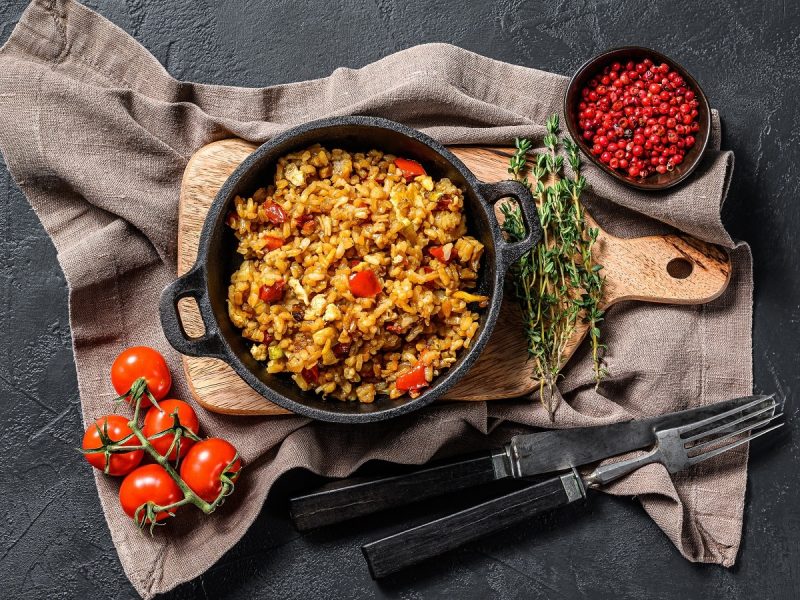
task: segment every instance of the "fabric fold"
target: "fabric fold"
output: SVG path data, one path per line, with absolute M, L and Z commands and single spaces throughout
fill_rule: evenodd
M 175 278 L 177 210 L 181 177 L 188 158 L 205 143 L 232 135 L 260 143 L 298 123 L 328 116 L 359 113 L 390 118 L 422 130 L 444 143 L 508 144 L 516 136 L 528 136 L 540 145 L 547 116 L 560 111 L 566 77 L 500 62 L 445 44 L 428 44 L 404 50 L 359 69 L 338 69 L 325 79 L 253 89 L 176 81 L 139 42 L 98 14 L 72 0 L 34 0 L 0 52 L 0 147 L 9 169 L 52 238 L 70 288 L 70 321 L 84 421 L 108 412 L 114 393 L 107 376 L 112 359 L 127 346 L 146 343 L 166 355 L 174 377 L 173 396 L 191 399 L 178 356 L 165 342 L 157 312 L 159 292 Z M 415 465 L 443 455 L 497 445 L 532 427 L 593 425 L 677 410 L 752 392 L 751 331 L 752 278 L 749 248 L 734 243 L 722 226 L 719 213 L 730 182 L 734 156 L 719 149 L 719 118 L 714 114 L 712 142 L 703 163 L 686 184 L 656 195 L 628 190 L 587 163 L 587 209 L 612 233 L 625 237 L 678 230 L 730 248 L 734 269 L 729 289 L 717 300 L 701 307 L 624 303 L 609 310 L 605 331 L 609 377 L 595 390 L 587 350 L 581 348 L 565 371 L 560 388 L 564 398 L 553 425 L 537 402 L 443 403 L 393 421 L 356 428 L 310 421 L 302 417 L 240 418 L 202 412 L 203 434 L 223 436 L 236 445 L 249 467 L 234 495 L 211 519 L 187 512 L 153 537 L 143 535 L 118 507 L 116 480 L 96 474 L 99 497 L 124 569 L 139 593 L 146 599 L 202 574 L 240 539 L 259 513 L 273 481 L 292 468 L 341 478 L 372 458 Z M 747 457 L 746 451 L 706 463 L 671 480 L 660 466 L 647 467 L 610 487 L 609 493 L 639 497 L 645 509 L 688 560 L 732 565 L 740 543 Z

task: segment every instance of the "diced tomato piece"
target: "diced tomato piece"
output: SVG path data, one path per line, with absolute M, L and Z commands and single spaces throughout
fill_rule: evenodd
M 314 220 L 314 215 L 306 213 L 296 218 L 296 223 L 302 234 L 307 236 L 313 233 L 316 224 Z
M 281 247 L 284 243 L 282 239 L 277 237 L 271 236 L 265 236 L 264 238 L 266 245 L 269 250 L 274 250 Z
M 304 369 L 301 371 L 301 375 L 306 382 L 313 385 L 318 383 L 319 377 L 319 368 L 317 364 L 309 369 Z
M 435 258 L 441 262 L 445 264 L 449 263 L 452 258 L 452 246 L 446 250 L 444 246 L 433 246 L 428 249 L 429 255 Z
M 348 279 L 349 287 L 353 295 L 357 297 L 374 297 L 382 290 L 381 285 L 375 273 L 370 268 L 365 270 L 351 274 Z
M 400 158 L 399 157 L 395 159 L 395 165 L 401 170 L 406 181 L 412 180 L 416 177 L 422 175 L 426 175 L 426 172 L 423 166 L 418 162 L 410 159 Z
M 437 259 L 441 262 L 445 262 L 443 248 L 440 246 L 436 246 L 429 248 L 429 255 Z
M 283 297 L 286 284 L 284 280 L 281 279 L 269 286 L 263 284 L 259 290 L 259 298 L 265 302 L 275 302 L 281 300 Z
M 437 202 L 436 209 L 440 211 L 450 210 L 450 205 L 453 197 L 448 194 L 444 194 Z
M 269 201 L 265 206 L 265 212 L 268 219 L 271 223 L 276 225 L 284 223 L 289 218 L 287 214 L 281 206 L 271 201 Z
M 425 365 L 421 363 L 418 363 L 408 371 L 401 375 L 396 380 L 396 388 L 404 392 L 411 391 L 415 391 L 421 389 L 430 385 L 425 376 Z

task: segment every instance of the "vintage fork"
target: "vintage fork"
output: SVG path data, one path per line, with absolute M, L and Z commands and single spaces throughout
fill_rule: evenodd
M 367 544 L 362 549 L 373 577 L 379 578 L 426 559 L 549 510 L 569 504 L 586 497 L 586 488 L 599 488 L 648 464 L 661 463 L 672 474 L 741 446 L 782 426 L 783 422 L 773 423 L 782 416 L 773 395 L 711 417 L 686 425 L 656 432 L 656 443 L 653 449 L 642 456 L 600 466 L 583 478 L 575 469 L 547 480 L 461 511 Z
M 657 442 L 653 450 L 643 456 L 599 467 L 583 479 L 583 483 L 589 488 L 598 488 L 624 476 L 645 465 L 658 462 L 664 465 L 670 473 L 674 473 L 733 449 L 782 426 L 782 422 L 764 429 L 766 425 L 782 416 L 782 412 L 774 413 L 777 406 L 773 396 L 769 396 L 765 400 L 714 416 L 692 424 L 656 432 Z M 755 430 L 759 431 L 744 438 L 739 437 Z

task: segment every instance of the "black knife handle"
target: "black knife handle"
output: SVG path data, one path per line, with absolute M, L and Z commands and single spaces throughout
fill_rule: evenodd
M 407 474 L 370 480 L 347 479 L 329 484 L 312 493 L 291 498 L 289 502 L 290 515 L 298 529 L 302 531 L 347 520 L 391 508 L 494 481 L 509 475 L 505 467 L 507 459 L 504 449 L 426 468 Z
M 508 527 L 536 515 L 573 502 L 585 497 L 585 491 L 578 474 L 574 471 L 547 480 L 428 523 L 412 528 L 362 546 L 372 577 L 377 579 L 460 546 L 488 534 Z

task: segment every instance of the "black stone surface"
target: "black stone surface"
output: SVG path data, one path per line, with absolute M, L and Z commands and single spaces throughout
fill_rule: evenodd
M 736 169 L 724 220 L 734 235 L 751 243 L 756 265 L 754 352 L 756 391 L 776 391 L 786 398 L 791 430 L 799 429 L 793 392 L 800 386 L 800 252 L 797 245 L 800 154 L 800 74 L 800 10 L 795 3 L 712 0 L 703 3 L 622 1 L 606 3 L 434 0 L 404 3 L 391 1 L 215 2 L 208 0 L 93 0 L 89 4 L 137 38 L 178 78 L 214 83 L 257 86 L 323 76 L 339 66 L 357 67 L 419 42 L 446 41 L 500 59 L 570 75 L 591 54 L 622 44 L 647 44 L 677 58 L 696 76 L 725 121 L 724 146 L 736 151 Z M 285 496 L 309 479 L 292 472 L 281 480 L 261 516 L 243 540 L 204 576 L 176 590 L 169 598 L 580 598 L 797 598 L 800 588 L 799 444 L 791 437 L 753 452 L 743 542 L 737 565 L 731 569 L 690 564 L 682 558 L 635 501 L 595 496 L 589 506 L 486 539 L 378 584 L 370 580 L 358 546 L 428 514 L 413 508 L 305 535 L 296 534 L 285 516 Z M 0 177 L 0 291 L 3 307 L 0 340 L 0 598 L 130 598 L 136 595 L 122 572 L 102 516 L 90 472 L 74 449 L 79 444 L 81 424 L 69 333 L 65 284 L 52 246 L 27 203 L 3 167 Z M 6 0 L 0 4 L 0 40 L 6 40 L 27 2 Z M 431 511 L 448 508 L 439 502 Z

